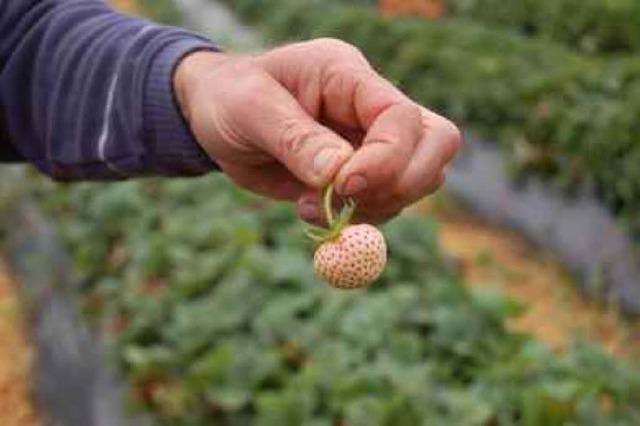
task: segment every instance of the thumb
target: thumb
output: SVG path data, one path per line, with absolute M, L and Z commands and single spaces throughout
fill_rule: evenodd
M 261 102 L 255 102 L 250 106 L 251 113 L 245 117 L 246 125 L 252 129 L 251 133 L 261 148 L 282 163 L 296 178 L 311 188 L 320 188 L 327 185 L 353 154 L 353 147 L 345 140 L 328 128 L 318 123 L 305 111 L 291 94 L 274 80 L 267 84 L 263 84 L 261 91 Z

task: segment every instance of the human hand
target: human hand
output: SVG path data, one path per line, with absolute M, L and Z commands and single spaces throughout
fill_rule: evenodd
M 360 52 L 349 44 L 333 39 L 320 39 L 288 45 L 257 56 L 239 56 L 210 52 L 196 52 L 186 57 L 177 68 L 174 82 L 178 102 L 198 141 L 229 177 L 242 187 L 275 199 L 297 201 L 300 217 L 311 222 L 322 222 L 320 194 L 323 187 L 334 181 L 338 195 L 354 197 L 358 203 L 358 220 L 373 223 L 386 221 L 411 204 L 440 187 L 444 181 L 444 169 L 459 149 L 461 142 L 460 132 L 450 121 L 418 105 L 377 74 Z

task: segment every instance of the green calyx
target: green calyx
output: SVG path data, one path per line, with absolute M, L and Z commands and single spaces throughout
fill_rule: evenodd
M 309 226 L 305 232 L 308 237 L 317 242 L 320 243 L 337 238 L 345 227 L 349 224 L 355 212 L 356 206 L 355 202 L 352 198 L 347 199 L 341 211 L 337 215 L 333 208 L 334 184 L 329 184 L 324 191 L 323 200 L 324 212 L 328 227 L 324 228 L 313 226 Z

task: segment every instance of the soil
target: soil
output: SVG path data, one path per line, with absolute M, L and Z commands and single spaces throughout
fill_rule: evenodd
M 23 318 L 15 284 L 8 275 L 4 266 L 0 264 L 0 426 L 36 426 L 40 424 L 31 397 L 31 368 L 33 356 L 33 351 L 26 336 Z
M 615 308 L 587 300 L 578 290 L 572 277 L 551 254 L 532 245 L 517 233 L 491 225 L 470 214 L 445 195 L 433 198 L 416 207 L 420 212 L 435 216 L 440 224 L 440 243 L 445 253 L 455 259 L 470 286 L 477 288 L 496 288 L 528 306 L 527 311 L 520 317 L 512 321 L 511 326 L 515 329 L 531 333 L 557 350 L 564 349 L 579 337 L 602 344 L 608 352 L 616 356 L 637 357 L 640 352 L 640 321 L 623 318 Z
M 600 343 L 612 354 L 623 357 L 636 356 L 640 351 L 640 327 L 638 323 L 622 319 L 615 309 L 587 301 L 576 289 L 571 277 L 551 255 L 533 246 L 517 234 L 488 224 L 465 212 L 445 197 L 439 196 L 418 206 L 416 210 L 436 217 L 440 221 L 441 243 L 444 251 L 456 260 L 470 285 L 476 288 L 498 288 L 530 307 L 526 313 L 511 323 L 512 328 L 531 333 L 557 350 L 562 350 L 579 336 Z M 38 426 L 40 422 L 31 399 L 31 368 L 33 353 L 26 335 L 16 285 L 0 263 L 0 426 Z M 383 3 L 385 12 L 415 12 L 431 18 L 441 15 L 444 11 L 438 8 L 439 2 L 427 0 L 421 2 L 417 0 L 410 4 L 412 10 L 398 10 L 393 1 Z M 135 0 L 111 0 L 115 6 L 128 12 L 136 13 Z
M 436 19 L 446 15 L 446 8 L 442 0 L 379 0 L 378 5 L 379 9 L 383 15 L 390 16 L 407 15 L 424 17 L 430 19 Z

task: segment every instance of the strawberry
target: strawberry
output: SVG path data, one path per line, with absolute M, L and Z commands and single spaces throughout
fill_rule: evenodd
M 355 203 L 349 199 L 340 215 L 335 219 L 331 206 L 333 189 L 330 185 L 325 193 L 325 211 L 329 228 L 325 229 L 313 227 L 308 230 L 307 235 L 320 243 L 314 255 L 314 265 L 316 274 L 335 288 L 346 289 L 364 288 L 369 286 L 383 273 L 387 259 L 386 243 L 382 234 L 376 227 L 366 224 L 350 225 L 349 222 L 355 210 Z
M 366 224 L 348 226 L 344 228 L 337 238 L 322 243 L 315 252 L 314 263 L 316 273 L 334 287 L 343 289 L 362 288 L 367 287 L 381 275 L 386 265 L 387 257 L 385 240 L 381 232 L 373 226 Z

